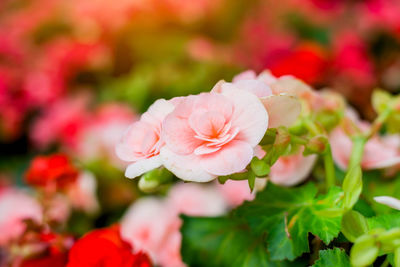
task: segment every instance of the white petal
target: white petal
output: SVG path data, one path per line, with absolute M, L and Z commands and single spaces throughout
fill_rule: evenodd
M 160 155 L 149 158 L 140 160 L 134 163 L 130 164 L 127 168 L 125 172 L 125 176 L 128 178 L 134 178 L 143 174 L 149 171 L 159 167 L 162 165 L 161 157 L 159 156 Z
M 297 97 L 291 95 L 282 94 L 278 95 L 275 95 L 261 99 L 267 111 L 269 116 L 269 128 L 275 128 L 279 126 L 291 126 L 297 119 L 301 112 L 301 104 Z
M 185 155 L 180 155 L 173 152 L 166 147 L 161 148 L 160 157 L 161 155 L 163 165 L 176 176 L 181 179 L 186 181 L 203 182 L 208 182 L 216 178 L 216 176 L 209 173 L 204 170 L 198 160 L 197 156 L 193 154 Z
M 379 203 L 385 205 L 386 205 L 394 209 L 400 210 L 400 200 L 393 197 L 387 196 L 376 196 L 378 197 L 374 197 L 374 200 Z

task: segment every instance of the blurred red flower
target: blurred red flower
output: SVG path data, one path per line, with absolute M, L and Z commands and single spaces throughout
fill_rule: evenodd
M 292 75 L 302 80 L 307 83 L 314 84 L 322 80 L 324 74 L 328 63 L 327 57 L 322 47 L 316 44 L 309 43 L 301 45 L 280 59 L 275 61 L 268 67 L 275 76 Z
M 70 184 L 76 180 L 78 176 L 78 171 L 71 163 L 69 159 L 66 155 L 62 154 L 55 154 L 48 156 L 39 156 L 33 159 L 29 168 L 26 174 L 26 182 L 31 185 L 42 187 L 53 185 L 57 186 L 58 188 L 62 188 Z
M 122 240 L 120 236 L 119 226 L 110 226 L 112 227 L 92 231 L 84 236 L 74 244 L 70 251 L 69 260 L 67 267 L 101 266 L 108 267 L 116 266 L 129 267 L 148 267 L 152 266 L 149 257 L 145 254 L 141 252 L 134 254 L 132 252 L 132 248 L 129 243 Z

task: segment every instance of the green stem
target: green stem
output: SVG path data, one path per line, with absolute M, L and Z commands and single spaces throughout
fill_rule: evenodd
M 326 185 L 328 191 L 330 188 L 335 185 L 335 172 L 331 149 L 329 143 L 328 145 L 327 150 L 324 154 L 323 160 L 324 160 L 325 171 L 326 175 Z
M 304 122 L 303 120 L 305 126 L 310 133 L 315 136 L 316 135 L 322 134 L 321 133 L 321 132 L 315 124 L 314 122 L 307 118 L 308 119 L 304 119 Z
M 362 158 L 364 150 L 364 147 L 368 139 L 364 136 L 356 136 L 354 137 L 353 138 L 353 146 L 349 164 L 348 169 L 349 170 L 356 166 L 360 165 Z
M 305 138 L 301 137 L 291 134 L 290 137 L 292 142 L 296 144 L 304 145 L 308 144 L 309 140 L 308 140 Z

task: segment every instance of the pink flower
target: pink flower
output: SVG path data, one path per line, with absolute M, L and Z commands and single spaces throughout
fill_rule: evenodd
M 189 181 L 206 182 L 214 179 L 220 175 L 226 175 L 242 171 L 250 162 L 254 155 L 253 151 L 255 147 L 263 137 L 268 126 L 268 113 L 256 96 L 243 90 L 232 88 L 228 90 L 221 89 L 221 93 L 208 93 L 182 98 L 173 112 L 168 115 L 163 123 L 162 137 L 166 145 L 161 148 L 161 156 L 165 167 L 181 179 Z
M 89 118 L 89 113 L 87 108 L 88 104 L 88 99 L 86 95 L 80 95 L 76 97 L 63 99 L 56 102 L 49 106 L 43 113 L 34 123 L 31 132 L 31 138 L 35 145 L 41 148 L 43 148 L 53 143 L 58 142 L 67 147 L 72 148 L 76 148 L 79 132 L 88 122 Z
M 79 159 L 86 161 L 96 160 L 104 158 L 108 159 L 114 166 L 122 168 L 127 166 L 115 154 L 115 147 L 118 142 L 120 137 L 132 122 L 136 121 L 136 114 L 127 106 L 120 103 L 109 103 L 99 107 L 88 123 L 80 131 L 77 144 L 77 148 L 74 152 Z
M 303 150 L 304 149 L 300 149 L 296 154 L 280 157 L 271 168 L 269 176 L 271 181 L 276 184 L 284 186 L 292 186 L 300 183 L 304 181 L 308 176 L 311 172 L 314 165 L 317 159 L 317 155 L 302 156 Z
M 163 267 L 180 267 L 185 265 L 182 261 L 180 253 L 181 241 L 181 235 L 179 231 L 182 222 L 179 217 L 179 213 L 195 216 L 217 216 L 223 214 L 226 209 L 226 203 L 215 187 L 205 186 L 197 184 L 176 184 L 170 191 L 166 199 L 161 199 L 153 197 L 141 198 L 131 206 L 121 221 L 121 235 L 123 239 L 131 244 L 137 250 L 141 250 L 149 254 L 153 262 Z
M 97 187 L 97 183 L 96 179 L 92 173 L 88 172 L 82 172 L 78 177 L 75 183 L 70 186 L 67 190 L 66 193 L 71 204 L 74 208 L 82 210 L 88 213 L 94 213 L 99 209 L 99 205 L 96 194 Z
M 365 144 L 364 151 L 361 163 L 361 167 L 366 170 L 386 168 L 400 164 L 400 137 L 397 135 L 389 135 L 383 136 L 375 135 Z M 335 163 L 342 169 L 347 169 L 350 160 L 353 144 L 350 136 L 345 132 L 345 125 L 342 124 L 334 129 L 331 133 L 329 138 L 331 143 L 332 153 Z M 363 131 L 368 131 L 371 127 L 369 123 L 361 121 L 354 121 L 356 126 L 357 126 Z
M 118 157 L 124 161 L 133 162 L 127 168 L 125 174 L 127 178 L 134 178 L 144 173 L 162 165 L 160 154 L 160 150 L 164 145 L 164 140 L 161 139 L 161 133 L 162 123 L 165 117 L 172 111 L 174 107 L 172 103 L 163 99 L 160 99 L 150 106 L 147 112 L 146 112 L 141 116 L 140 120 L 132 124 L 125 132 L 116 146 L 116 152 Z
M 372 86 L 375 81 L 372 62 L 368 56 L 368 53 L 366 45 L 362 39 L 358 35 L 353 32 L 344 32 L 339 34 L 335 39 L 334 48 L 334 59 L 333 66 L 338 74 L 340 76 L 346 78 L 346 82 L 350 81 L 363 88 Z M 337 75 L 335 75 L 334 79 L 338 79 Z
M 33 198 L 24 192 L 13 189 L 5 189 L 0 192 L 0 245 L 4 245 L 8 242 L 19 237 L 26 230 L 26 226 L 23 220 L 30 219 L 38 223 L 42 222 L 42 209 L 38 202 Z
M 222 81 L 216 84 L 212 90 L 212 92 L 221 92 L 222 90 L 239 89 L 247 91 L 257 96 L 263 104 L 268 113 L 269 119 L 269 127 L 274 128 L 280 126 L 289 126 L 295 122 L 301 111 L 301 105 L 297 98 L 297 91 L 277 91 L 273 86 L 277 84 L 280 79 L 278 79 L 270 73 L 266 71 L 257 76 L 255 72 L 251 70 L 249 70 L 239 74 L 233 78 L 233 82 L 229 83 Z
M 254 199 L 255 194 L 252 194 L 247 180 L 239 181 L 229 180 L 222 184 L 217 184 L 217 188 L 218 188 L 222 195 L 230 205 L 230 206 L 235 207 L 240 205 L 241 204 L 246 200 L 250 200 Z
M 192 216 L 216 216 L 222 214 L 226 209 L 226 204 L 225 200 L 221 196 L 220 192 L 214 187 L 206 186 L 202 186 L 197 184 L 191 183 L 179 183 L 174 186 L 169 192 L 169 196 L 167 201 L 170 208 L 170 212 L 177 214 L 181 213 Z

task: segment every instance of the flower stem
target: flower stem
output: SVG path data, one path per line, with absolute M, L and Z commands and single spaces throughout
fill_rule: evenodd
M 331 149 L 329 143 L 326 151 L 323 157 L 325 169 L 326 177 L 326 185 L 327 191 L 333 186 L 335 185 L 335 176 L 334 163 L 333 161 Z
M 357 136 L 353 137 L 353 146 L 349 164 L 348 169 L 349 170 L 356 166 L 360 165 L 362 158 L 364 150 L 364 147 L 368 139 L 367 137 L 363 136 Z

